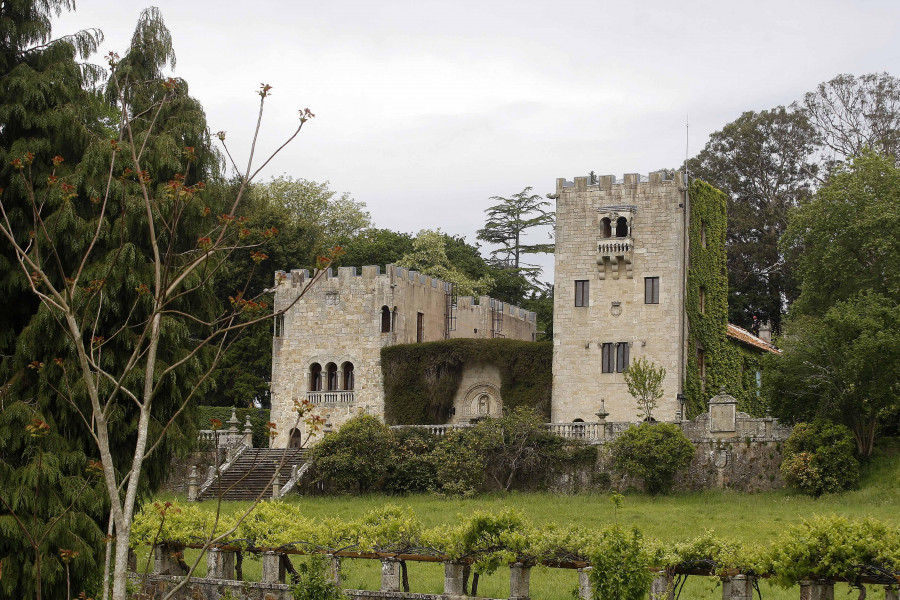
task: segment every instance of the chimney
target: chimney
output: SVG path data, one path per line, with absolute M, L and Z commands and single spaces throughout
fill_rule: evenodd
M 771 344 L 771 325 L 769 320 L 760 325 L 758 337 L 766 342 Z

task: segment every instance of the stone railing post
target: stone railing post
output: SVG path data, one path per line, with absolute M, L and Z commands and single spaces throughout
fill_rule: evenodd
M 381 592 L 401 592 L 401 579 L 400 562 L 393 558 L 386 558 L 381 560 L 382 565 Z
M 272 498 L 277 500 L 280 496 L 280 491 L 281 487 L 280 480 L 280 467 L 276 467 L 276 468 L 272 482 Z
M 207 577 L 215 579 L 235 580 L 235 553 L 232 551 L 224 550 L 217 548 L 209 548 L 207 554 Z
M 530 566 L 518 562 L 510 565 L 510 591 L 509 600 L 527 600 L 530 596 Z
M 590 574 L 592 570 L 592 567 L 577 568 L 579 579 L 578 591 L 580 600 L 592 600 L 592 592 L 590 580 Z
M 650 594 L 650 600 L 674 600 L 674 584 L 672 576 L 664 571 L 658 571 L 651 583 Z M 724 593 L 722 598 L 725 598 Z
M 262 552 L 262 572 L 261 583 L 284 583 L 286 576 L 286 570 L 280 554 L 273 551 Z
M 807 580 L 800 583 L 800 600 L 834 600 L 834 584 L 830 582 L 822 580 Z
M 449 561 L 444 563 L 445 572 L 444 585 L 444 595 L 451 596 L 464 596 L 464 571 L 465 565 L 460 562 Z
M 752 600 L 754 591 L 755 577 L 742 574 L 722 578 L 722 596 L 723 600 Z
M 341 558 L 337 556 L 329 554 L 330 561 L 330 565 L 331 575 L 334 582 L 337 586 L 342 586 L 342 571 Z
M 194 502 L 198 500 L 200 483 L 196 465 L 193 465 L 191 469 L 187 482 L 187 500 L 190 502 Z
M 181 567 L 174 555 L 175 549 L 166 545 L 161 544 L 153 547 L 154 555 L 154 573 L 160 575 L 181 575 L 182 571 Z
M 249 416 L 247 414 L 246 418 L 243 431 L 243 443 L 245 447 L 249 448 L 253 448 L 253 432 L 252 427 Z

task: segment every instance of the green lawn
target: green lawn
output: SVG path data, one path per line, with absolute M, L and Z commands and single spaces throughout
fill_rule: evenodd
M 712 530 L 717 536 L 750 545 L 765 545 L 788 525 L 817 514 L 837 514 L 853 517 L 869 516 L 900 526 L 900 440 L 891 440 L 882 446 L 878 457 L 865 467 L 860 489 L 814 499 L 786 491 L 752 494 L 729 492 L 708 492 L 660 497 L 628 495 L 617 516 L 608 494 L 559 495 L 547 493 L 485 495 L 470 499 L 443 498 L 432 495 L 396 496 L 371 495 L 360 497 L 292 497 L 288 501 L 299 504 L 309 516 L 353 519 L 388 502 L 412 507 L 426 527 L 447 523 L 476 509 L 498 510 L 507 506 L 522 510 L 533 523 L 580 523 L 586 526 L 599 528 L 618 520 L 622 525 L 639 527 L 646 536 L 673 542 L 691 539 L 706 529 Z M 532 572 L 532 597 L 541 600 L 571 599 L 571 590 L 577 585 L 577 573 L 560 569 L 536 568 Z M 381 564 L 372 560 L 344 560 L 345 586 L 351 588 L 378 589 Z M 440 593 L 443 585 L 443 570 L 440 564 L 409 563 L 410 591 Z M 681 598 L 721 598 L 721 591 L 714 579 L 692 577 Z M 508 572 L 498 572 L 480 582 L 478 595 L 499 598 L 508 596 Z M 798 600 L 799 589 L 784 591 L 762 583 L 763 598 L 777 600 Z M 248 558 L 244 564 L 245 579 L 259 580 L 259 561 Z M 249 503 L 223 502 L 223 511 L 235 511 L 248 508 Z M 884 592 L 869 590 L 868 598 L 884 598 Z M 836 591 L 836 597 L 846 597 L 844 588 Z

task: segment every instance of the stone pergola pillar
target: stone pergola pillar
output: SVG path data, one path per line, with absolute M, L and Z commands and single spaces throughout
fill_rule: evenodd
M 182 569 L 174 555 L 175 551 L 172 547 L 160 544 L 153 547 L 154 557 L 154 573 L 161 575 L 182 575 Z
M 741 574 L 722 578 L 722 596 L 723 600 L 753 600 L 754 585 L 756 578 L 748 575 Z
M 672 576 L 665 571 L 658 571 L 651 582 L 650 595 L 650 600 L 674 600 L 674 585 Z
M 342 571 L 341 558 L 335 555 L 329 554 L 331 575 L 334 582 L 337 586 L 342 586 Z
M 235 580 L 235 552 L 216 548 L 209 548 L 207 552 L 207 577 L 215 579 Z
M 800 600 L 834 600 L 834 584 L 830 582 L 822 580 L 807 580 L 800 583 Z
M 592 600 L 592 593 L 590 581 L 590 574 L 592 570 L 592 567 L 577 568 L 579 579 L 578 591 L 580 600 Z
M 273 551 L 262 552 L 262 572 L 261 583 L 284 583 L 286 578 L 286 571 L 281 555 Z
M 518 562 L 510 565 L 510 591 L 509 600 L 526 600 L 530 598 L 530 566 Z
M 898 585 L 890 585 L 885 587 L 885 600 L 900 600 L 900 592 L 898 592 Z
M 401 592 L 401 577 L 400 562 L 393 558 L 387 558 L 381 560 L 382 565 L 381 592 Z
M 444 595 L 451 596 L 464 596 L 464 562 L 444 562 L 445 573 L 444 584 Z

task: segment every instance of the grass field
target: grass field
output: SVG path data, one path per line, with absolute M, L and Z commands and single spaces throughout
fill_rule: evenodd
M 608 494 L 560 495 L 545 493 L 487 495 L 466 499 L 437 497 L 433 495 L 395 496 L 372 495 L 359 497 L 294 497 L 288 500 L 301 506 L 310 517 L 356 518 L 370 510 L 390 503 L 412 507 L 427 528 L 449 522 L 476 509 L 498 510 L 507 507 L 519 508 L 535 525 L 579 523 L 591 528 L 599 528 L 614 522 L 640 528 L 645 536 L 673 542 L 692 539 L 708 528 L 719 537 L 750 545 L 766 545 L 787 526 L 817 514 L 836 514 L 852 517 L 871 517 L 900 526 L 900 440 L 889 440 L 880 447 L 878 456 L 864 468 L 860 489 L 815 499 L 787 491 L 747 494 L 724 491 L 656 497 L 629 494 L 617 515 Z M 562 569 L 534 568 L 531 577 L 532 597 L 538 600 L 568 600 L 577 582 L 576 572 Z M 378 589 L 380 578 L 380 563 L 372 560 L 344 560 L 345 588 Z M 442 593 L 443 569 L 440 564 L 409 563 L 409 579 L 412 592 Z M 692 577 L 681 598 L 722 598 L 715 579 Z M 502 598 L 508 597 L 508 573 L 502 570 L 479 583 L 479 596 Z M 799 589 L 781 590 L 762 582 L 763 598 L 774 600 L 798 600 Z M 260 562 L 247 558 L 244 564 L 245 580 L 259 580 Z M 247 509 L 248 503 L 231 502 L 222 504 L 225 512 Z M 884 598 L 884 591 L 869 591 L 868 600 Z M 846 597 L 847 587 L 836 590 L 836 597 Z

